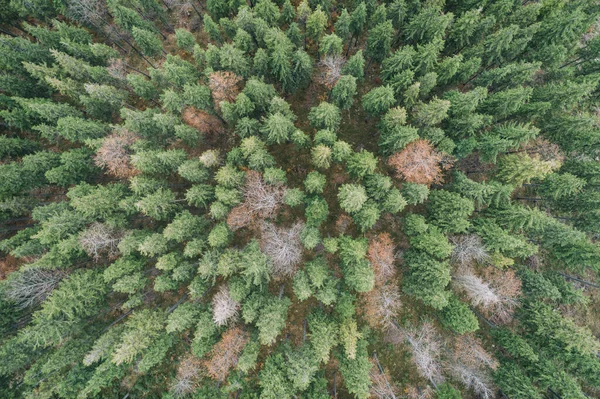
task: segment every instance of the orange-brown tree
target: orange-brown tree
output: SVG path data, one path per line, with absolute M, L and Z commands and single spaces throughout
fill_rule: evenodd
M 237 365 L 239 356 L 249 340 L 249 334 L 238 326 L 228 330 L 223 334 L 221 339 L 213 348 L 209 354 L 208 358 L 204 363 L 208 375 L 215 380 L 221 381 L 227 378 L 231 369 Z
M 437 152 L 432 146 L 428 140 L 421 139 L 411 142 L 401 151 L 392 155 L 388 160 L 388 164 L 394 169 L 398 177 L 403 179 L 408 182 L 429 185 L 442 182 L 442 168 L 441 164 L 444 159 L 441 153 Z

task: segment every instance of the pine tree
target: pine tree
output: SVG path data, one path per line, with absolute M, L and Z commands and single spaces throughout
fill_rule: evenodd
M 333 131 L 337 130 L 341 120 L 341 116 L 338 107 L 334 105 L 327 102 L 322 102 L 316 107 L 311 108 L 308 118 L 310 122 L 315 128 L 320 129 L 329 129 Z
M 351 184 L 345 184 L 340 187 L 338 194 L 338 198 L 340 202 L 340 206 L 347 212 L 356 212 L 360 210 L 367 199 L 366 191 L 362 186 Z
M 450 296 L 450 292 L 444 290 L 450 280 L 449 267 L 447 263 L 438 261 L 422 253 L 415 251 L 406 252 L 404 257 L 408 270 L 408 275 L 404 278 L 403 285 L 404 292 L 421 300 L 426 304 L 436 309 L 442 309 L 447 306 Z
M 355 77 L 350 75 L 342 75 L 336 84 L 333 88 L 331 93 L 332 99 L 337 106 L 342 110 L 346 110 L 351 108 L 354 102 L 354 98 L 357 92 L 357 86 Z
M 367 346 L 367 342 L 363 340 L 360 340 L 357 346 L 357 351 L 355 359 L 350 359 L 343 356 L 340 360 L 340 371 L 344 379 L 345 384 L 349 392 L 359 399 L 365 399 L 370 397 L 370 391 L 371 381 L 369 372 L 370 372 L 372 365 L 368 358 Z
M 362 101 L 362 106 L 365 111 L 372 115 L 375 115 L 383 113 L 389 110 L 390 107 L 396 103 L 393 90 L 389 85 L 374 88 L 364 95 Z
M 136 26 L 132 27 L 132 34 L 135 41 L 140 47 L 140 48 L 144 54 L 151 57 L 155 57 L 159 55 L 163 50 L 162 44 L 160 40 L 154 33 L 150 31 L 145 29 L 141 29 Z
M 388 54 L 391 48 L 393 37 L 394 29 L 391 21 L 387 20 L 382 22 L 370 30 L 367 42 L 366 54 L 369 59 L 380 63 Z
M 357 80 L 362 81 L 364 78 L 365 73 L 364 72 L 365 63 L 363 55 L 362 50 L 358 50 L 353 56 L 349 58 L 342 68 L 342 73 L 345 75 L 350 75 L 356 78 Z
M 319 42 L 323 34 L 328 21 L 328 18 L 326 14 L 322 9 L 319 4 L 314 11 L 309 16 L 306 21 L 306 37 L 310 39 L 315 43 Z

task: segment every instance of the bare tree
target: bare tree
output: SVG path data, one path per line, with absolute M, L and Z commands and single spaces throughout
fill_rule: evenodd
M 342 69 L 346 61 L 344 57 L 339 55 L 328 55 L 322 59 L 319 63 L 319 71 L 318 82 L 324 85 L 329 89 L 333 88 L 342 75 Z
M 240 327 L 234 327 L 223 334 L 221 341 L 214 346 L 209 355 L 209 359 L 204 362 L 208 375 L 215 380 L 222 381 L 227 377 L 231 369 L 237 365 L 239 356 L 242 351 L 249 340 L 249 334 Z
M 482 345 L 480 340 L 470 335 L 465 335 L 460 337 L 455 341 L 453 361 L 451 363 L 449 369 L 452 374 L 464 384 L 467 388 L 472 389 L 477 396 L 484 399 L 489 399 L 494 397 L 494 389 L 490 372 L 497 368 L 498 364 L 495 358 L 486 352 Z
M 489 283 L 484 282 L 482 279 L 475 275 L 469 270 L 463 270 L 454 276 L 453 283 L 458 289 L 464 291 L 469 298 L 473 306 L 481 306 L 484 308 L 488 308 L 495 305 L 502 300 L 490 286 Z
M 9 279 L 5 293 L 7 299 L 16 303 L 18 307 L 23 308 L 39 305 L 68 274 L 67 272 L 59 270 L 50 270 L 38 268 L 32 268 L 19 272 L 13 274 Z
M 237 317 L 240 304 L 231 297 L 228 286 L 223 285 L 213 297 L 212 303 L 213 307 L 213 320 L 216 325 L 221 326 L 227 325 L 231 320 Z
M 444 380 L 442 373 L 442 364 L 440 360 L 441 338 L 431 323 L 426 322 L 416 329 L 403 330 L 405 339 L 409 343 L 415 364 L 420 375 L 429 380 L 435 386 Z
M 67 16 L 83 24 L 90 24 L 99 27 L 106 22 L 104 18 L 106 14 L 106 6 L 104 0 L 74 0 L 68 2 L 66 13 Z
M 482 277 L 489 282 L 491 287 L 500 298 L 501 300 L 492 307 L 486 311 L 492 321 L 498 324 L 505 324 L 510 322 L 513 318 L 514 310 L 519 304 L 518 298 L 521 294 L 521 281 L 514 270 L 510 269 L 504 270 L 500 270 L 493 267 L 488 267 L 483 270 Z
M 198 358 L 192 355 L 187 355 L 180 363 L 177 371 L 177 375 L 175 381 L 171 387 L 171 391 L 175 397 L 179 398 L 187 396 L 196 390 L 197 386 L 197 381 L 200 374 L 201 362 Z
M 454 245 L 453 251 L 451 257 L 452 262 L 458 265 L 465 266 L 471 265 L 474 262 L 480 264 L 484 264 L 488 262 L 489 256 L 486 249 L 481 240 L 481 238 L 475 235 L 460 235 L 449 238 Z
M 527 143 L 525 147 L 525 151 L 531 156 L 538 155 L 541 160 L 545 161 L 550 163 L 553 170 L 558 169 L 562 164 L 564 162 L 565 156 L 563 152 L 558 145 L 547 140 L 541 137 L 539 137 Z
M 394 264 L 394 245 L 389 234 L 387 233 L 381 233 L 369 241 L 368 258 L 375 272 L 375 279 L 376 285 L 382 285 L 392 278 L 396 275 L 396 268 Z
M 228 218 L 227 222 L 232 231 L 249 225 L 258 219 L 272 218 L 277 214 L 281 206 L 285 192 L 284 186 L 266 184 L 259 173 L 255 171 L 248 171 L 246 174 L 246 180 L 243 189 L 244 199 L 244 203 L 232 209 Z
M 182 120 L 188 125 L 195 128 L 205 134 L 221 134 L 224 130 L 223 122 L 219 118 L 204 111 L 191 107 L 186 107 L 182 113 Z
M 118 245 L 122 237 L 122 232 L 118 231 L 114 228 L 105 224 L 95 222 L 79 235 L 79 241 L 86 253 L 97 261 L 104 257 L 111 259 L 116 258 L 119 254 Z
M 468 366 L 461 363 L 456 363 L 451 366 L 450 370 L 452 374 L 464 384 L 467 389 L 472 389 L 477 396 L 483 399 L 490 399 L 495 397 L 493 387 L 490 376 L 480 370 Z
M 372 384 L 370 389 L 371 397 L 378 399 L 396 399 L 396 392 L 398 388 L 392 383 L 390 378 L 387 375 L 384 370 L 379 368 L 380 366 L 377 361 L 374 359 L 371 361 L 373 365 L 370 371 L 370 377 Z
M 362 309 L 364 317 L 369 325 L 374 328 L 379 328 L 386 330 L 392 327 L 393 321 L 397 315 L 401 307 L 400 292 L 397 284 L 395 281 L 388 284 L 376 288 L 363 294 L 364 302 Z
M 392 155 L 388 160 L 388 164 L 396 171 L 398 177 L 403 179 L 408 182 L 423 184 L 429 185 L 433 183 L 440 183 L 442 180 L 442 165 L 446 170 L 451 166 L 451 162 L 443 157 L 443 155 L 435 150 L 428 140 L 419 139 L 410 143 L 401 151 Z
M 249 171 L 246 175 L 246 181 L 243 190 L 245 199 L 245 203 L 251 211 L 261 218 L 270 218 L 276 215 L 282 203 L 285 192 L 285 188 L 281 186 L 266 184 L 259 173 L 255 171 Z
M 234 102 L 240 91 L 238 85 L 243 79 L 230 71 L 218 71 L 212 73 L 209 77 L 209 81 L 208 85 L 211 90 L 214 104 L 216 109 L 220 111 L 220 103 L 223 101 Z
M 273 265 L 273 271 L 275 275 L 283 277 L 293 275 L 302 259 L 302 253 L 303 249 L 300 238 L 300 234 L 305 224 L 299 222 L 288 228 L 278 227 L 270 223 L 266 223 L 262 224 L 261 247 L 264 253 L 271 258 Z
M 455 358 L 470 366 L 478 368 L 488 368 L 495 370 L 498 366 L 497 360 L 484 349 L 481 340 L 480 340 L 472 335 L 465 334 L 457 337 L 454 344 L 454 348 Z
M 127 75 L 126 62 L 122 59 L 116 58 L 111 59 L 107 68 L 108 73 L 113 77 L 119 80 L 125 80 Z
M 131 146 L 140 138 L 134 133 L 124 129 L 116 131 L 112 134 L 106 137 L 96 154 L 95 163 L 102 168 L 106 168 L 109 174 L 121 178 L 130 178 L 139 172 L 131 165 L 130 157 L 133 152 Z
M 431 399 L 436 397 L 434 390 L 428 385 L 424 388 L 416 386 L 408 386 L 405 390 L 405 397 L 408 399 Z
M 227 219 L 227 224 L 232 231 L 251 225 L 256 219 L 253 214 L 250 210 L 244 203 L 240 205 L 235 207 L 229 212 Z

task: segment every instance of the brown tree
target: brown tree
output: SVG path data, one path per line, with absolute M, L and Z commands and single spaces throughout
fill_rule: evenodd
M 250 210 L 244 203 L 238 206 L 233 208 L 228 215 L 227 220 L 227 224 L 232 231 L 251 225 L 255 220 L 253 213 Z
M 240 304 L 231 297 L 228 286 L 223 285 L 213 297 L 212 303 L 213 309 L 213 321 L 218 326 L 222 326 L 226 325 L 234 319 L 238 314 Z
M 209 81 L 208 85 L 211 91 L 215 109 L 220 110 L 220 105 L 221 101 L 234 102 L 240 91 L 238 85 L 243 79 L 230 71 L 218 71 L 212 73 L 209 77 Z
M 394 263 L 394 245 L 389 233 L 381 233 L 369 240 L 368 258 L 375 272 L 375 284 L 378 286 L 385 284 L 389 280 L 394 278 L 397 272 Z
M 183 121 L 188 125 L 207 135 L 217 135 L 224 132 L 223 122 L 216 116 L 192 107 L 187 107 L 183 110 L 182 117 Z
M 127 130 L 118 130 L 105 138 L 102 144 L 96 153 L 95 162 L 99 167 L 107 169 L 108 173 L 119 178 L 129 178 L 139 173 L 131 164 L 130 158 L 133 151 L 131 147 L 139 138 L 136 134 Z
M 434 183 L 440 183 L 442 180 L 442 163 L 445 159 L 442 154 L 436 151 L 427 140 L 420 139 L 410 143 L 401 151 L 392 155 L 388 160 L 388 164 L 394 169 L 398 177 L 403 179 L 408 182 L 430 185 Z M 447 161 L 444 164 L 444 168 L 448 168 Z
M 341 213 L 337 219 L 335 224 L 336 230 L 339 234 L 345 234 L 352 224 L 353 220 L 352 219 L 349 215 L 345 213 Z
M 397 282 L 393 281 L 390 283 L 377 287 L 370 291 L 362 294 L 363 304 L 361 310 L 364 318 L 371 327 L 379 329 L 386 330 L 393 326 L 393 322 L 397 315 L 401 307 L 400 294 Z
M 541 137 L 539 137 L 527 143 L 524 148 L 527 153 L 531 156 L 539 155 L 539 159 L 543 161 L 550 162 L 552 169 L 555 170 L 559 168 L 562 164 L 564 162 L 565 156 L 563 152 L 558 145 L 547 140 Z
M 227 220 L 229 227 L 234 230 L 247 226 L 257 219 L 264 219 L 276 216 L 283 202 L 283 198 L 285 193 L 285 188 L 281 186 L 266 184 L 259 172 L 249 170 L 246 174 L 246 180 L 243 189 L 244 199 L 244 203 L 235 208 L 233 208 Z
M 261 248 L 266 255 L 270 257 L 273 263 L 273 275 L 282 277 L 291 276 L 296 272 L 298 266 L 302 259 L 302 253 L 303 249 L 300 238 L 300 234 L 304 226 L 304 223 L 297 223 L 288 228 L 278 227 L 270 223 L 264 223 L 262 226 L 262 233 L 260 242 Z
M 209 355 L 209 358 L 204 363 L 208 375 L 212 378 L 219 381 L 226 379 L 231 369 L 237 365 L 239 355 L 242 351 L 249 340 L 249 334 L 240 327 L 235 327 L 223 333 L 221 340 L 214 346 Z
M 175 397 L 179 398 L 187 396 L 196 390 L 197 386 L 197 381 L 199 377 L 202 364 L 200 360 L 193 355 L 187 355 L 180 363 L 178 367 L 176 379 L 175 380 L 171 387 L 171 391 Z
M 431 399 L 437 396 L 432 388 L 428 385 L 425 387 L 413 386 L 409 386 L 405 388 L 405 397 L 408 399 Z
M 387 374 L 384 369 L 380 368 L 382 366 L 374 359 L 371 361 L 373 365 L 370 371 L 370 377 L 372 384 L 370 390 L 371 398 L 382 399 L 396 399 L 396 393 L 398 389 L 393 383 L 391 379 Z
M 497 369 L 498 363 L 494 357 L 487 353 L 483 347 L 480 340 L 470 335 L 463 335 L 456 339 L 454 347 L 454 355 L 449 368 L 451 373 L 458 379 L 468 388 L 473 390 L 477 396 L 484 399 L 493 398 L 495 390 L 492 383 L 491 371 Z
M 114 259 L 119 255 L 118 245 L 122 237 L 122 233 L 111 226 L 101 223 L 96 222 L 88 227 L 88 229 L 81 233 L 79 237 L 79 242 L 86 253 L 95 260 L 98 261 L 103 258 Z
M 509 323 L 513 317 L 514 311 L 518 304 L 518 298 L 521 294 L 521 281 L 513 269 L 501 270 L 491 267 L 487 267 L 482 272 L 482 276 L 485 281 L 489 282 L 490 286 L 500 298 L 500 301 L 484 312 L 494 323 L 501 324 Z

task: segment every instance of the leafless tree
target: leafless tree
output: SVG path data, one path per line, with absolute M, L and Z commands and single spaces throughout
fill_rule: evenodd
M 374 270 L 375 274 L 376 284 L 381 285 L 385 283 L 396 275 L 396 268 L 394 264 L 394 245 L 389 234 L 387 233 L 381 233 L 369 241 L 368 258 Z
M 73 0 L 68 2 L 67 7 L 66 15 L 71 18 L 83 24 L 90 24 L 98 27 L 102 26 L 104 22 L 103 19 L 106 13 L 106 8 L 104 0 Z
M 229 322 L 237 316 L 240 304 L 230 296 L 229 288 L 224 284 L 214 296 L 212 301 L 213 309 L 213 320 L 216 325 L 221 326 L 227 325 Z
M 490 371 L 496 369 L 498 364 L 495 358 L 485 351 L 480 341 L 475 337 L 468 335 L 460 336 L 455 342 L 453 360 L 451 363 L 449 369 L 452 374 L 464 384 L 467 388 L 472 389 L 477 396 L 484 399 L 489 399 L 494 397 L 494 389 L 491 378 Z
M 563 152 L 558 145 L 547 140 L 541 137 L 539 137 L 527 143 L 525 147 L 525 151 L 531 156 L 538 155 L 541 160 L 545 161 L 550 163 L 553 170 L 558 169 L 562 164 L 565 158 L 565 156 Z
M 450 240 L 454 246 L 451 258 L 452 262 L 458 265 L 469 265 L 473 263 L 484 264 L 489 260 L 489 256 L 481 240 L 481 238 L 475 235 L 461 235 L 452 237 L 451 236 Z
M 485 350 L 480 340 L 472 335 L 461 335 L 455 340 L 454 347 L 455 358 L 470 366 L 478 368 L 488 368 L 494 370 L 498 367 L 498 363 L 496 359 Z
M 135 133 L 125 130 L 119 130 L 106 137 L 98 150 L 95 158 L 95 162 L 99 167 L 107 169 L 108 173 L 120 178 L 127 178 L 133 176 L 139 172 L 131 165 L 130 156 L 133 152 L 131 147 L 139 138 Z
M 409 343 L 415 364 L 420 375 L 429 380 L 435 386 L 444 380 L 442 373 L 442 364 L 440 360 L 441 338 L 431 323 L 425 322 L 419 328 L 415 328 L 403 331 L 405 340 Z
M 123 59 L 116 58 L 111 59 L 107 68 L 108 73 L 113 77 L 119 80 L 125 80 L 127 75 L 126 63 Z
M 481 306 L 484 308 L 488 308 L 495 305 L 502 300 L 490 286 L 489 283 L 484 282 L 482 279 L 475 275 L 469 270 L 462 270 L 459 274 L 455 275 L 453 282 L 456 287 L 461 290 L 464 291 L 469 298 L 473 306 Z
M 329 55 L 320 60 L 319 65 L 320 73 L 318 77 L 318 81 L 330 89 L 335 85 L 342 75 L 342 69 L 345 63 L 345 59 L 343 56 L 335 55 Z
M 485 312 L 495 324 L 507 324 L 513 319 L 514 309 L 519 305 L 518 298 L 521 294 L 521 281 L 514 270 L 510 269 L 506 270 L 500 270 L 493 267 L 488 267 L 483 269 L 482 276 L 485 281 L 489 282 L 490 286 L 500 298 L 501 300 Z
M 260 219 L 272 218 L 277 214 L 281 206 L 286 189 L 283 186 L 277 185 L 266 184 L 259 173 L 255 171 L 249 171 L 246 175 L 246 180 L 243 188 L 244 202 L 240 205 L 232 209 L 228 217 L 227 222 L 228 226 L 233 230 L 245 227 Z
M 429 385 L 423 388 L 416 386 L 410 386 L 404 389 L 406 393 L 404 396 L 405 398 L 410 399 L 431 399 L 437 396 L 434 391 Z
M 401 307 L 400 293 L 396 282 L 393 282 L 376 288 L 368 292 L 363 294 L 364 302 L 362 309 L 365 318 L 369 325 L 374 328 L 379 328 L 386 330 L 392 327 L 393 321 L 396 317 Z
M 372 360 L 373 366 L 370 371 L 370 377 L 372 384 L 370 389 L 371 397 L 378 399 L 395 399 L 397 398 L 396 394 L 397 388 L 391 381 L 391 380 L 387 375 L 384 370 L 380 369 L 376 361 L 377 360 Z
M 95 222 L 79 235 L 79 241 L 86 253 L 97 261 L 104 257 L 111 259 L 116 258 L 119 254 L 118 245 L 122 237 L 122 233 L 118 231 L 114 228 L 105 224 Z
M 239 84 L 243 79 L 234 73 L 229 71 L 218 71 L 211 74 L 210 73 L 208 85 L 212 93 L 213 101 L 217 110 L 220 110 L 220 103 L 223 101 L 234 102 L 239 92 Z
M 192 393 L 197 387 L 197 380 L 200 374 L 201 364 L 200 359 L 192 355 L 188 355 L 183 359 L 179 365 L 175 381 L 171 387 L 171 391 L 175 397 L 179 398 L 184 397 Z
M 255 171 L 249 171 L 246 175 L 246 181 L 243 190 L 246 206 L 260 218 L 270 218 L 276 215 L 282 203 L 285 192 L 285 188 L 281 186 L 266 184 L 259 173 Z
M 31 268 L 23 271 L 15 273 L 15 277 L 9 278 L 5 294 L 8 299 L 16 303 L 18 307 L 23 308 L 39 305 L 52 291 L 68 273 L 61 270 L 51 270 L 36 268 Z
M 492 383 L 489 374 L 485 373 L 480 370 L 466 365 L 459 362 L 452 365 L 450 370 L 453 375 L 464 384 L 467 389 L 472 389 L 479 398 L 486 399 L 490 399 L 495 397 Z
M 273 263 L 273 271 L 276 276 L 286 277 L 294 274 L 302 258 L 302 247 L 300 239 L 300 234 L 304 226 L 304 223 L 297 223 L 289 228 L 278 227 L 271 223 L 263 223 L 262 228 L 261 241 L 260 241 L 263 252 L 270 257 Z
M 223 334 L 221 341 L 214 346 L 209 355 L 209 359 L 204 362 L 208 375 L 215 380 L 222 381 L 227 377 L 231 369 L 237 365 L 239 356 L 242 351 L 249 340 L 249 334 L 240 327 L 234 327 Z

